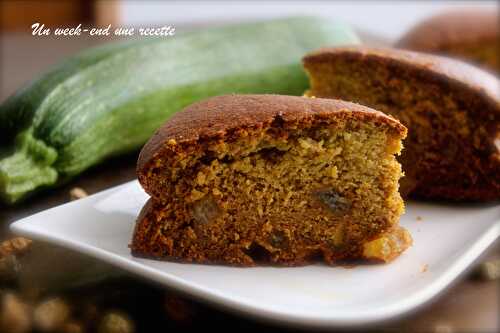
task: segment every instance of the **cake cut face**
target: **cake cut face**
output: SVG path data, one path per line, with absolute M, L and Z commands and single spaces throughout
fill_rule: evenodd
M 212 98 L 191 106 L 172 117 L 143 148 L 138 163 L 139 182 L 152 197 L 139 216 L 131 245 L 133 255 L 159 259 L 206 263 L 222 263 L 247 266 L 263 263 L 298 265 L 320 260 L 332 264 L 339 260 L 364 258 L 390 262 L 412 243 L 409 234 L 397 224 L 403 211 L 403 203 L 398 191 L 401 168 L 394 155 L 399 153 L 406 130 L 398 121 L 366 107 L 341 101 L 270 95 L 232 95 Z
M 344 47 L 319 50 L 305 57 L 303 62 L 310 79 L 310 90 L 306 93 L 311 96 L 348 100 L 372 107 L 397 118 L 408 128 L 408 137 L 404 142 L 405 148 L 400 158 L 405 175 L 401 183 L 401 191 L 403 195 L 432 199 L 479 201 L 500 200 L 500 113 L 499 80 L 492 75 L 462 62 L 440 57 L 393 49 L 377 49 L 366 47 Z
M 424 21 L 416 26 L 403 36 L 396 47 L 410 50 L 450 56 L 469 61 L 486 69 L 500 74 L 500 29 L 498 11 L 492 10 L 476 10 L 468 8 L 467 10 L 456 10 L 442 13 Z

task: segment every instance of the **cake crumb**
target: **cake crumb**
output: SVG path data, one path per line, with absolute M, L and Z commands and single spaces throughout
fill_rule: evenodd
M 423 266 L 422 264 L 421 271 L 423 273 L 428 271 L 428 264 L 424 264 Z
M 423 220 L 421 216 L 417 216 L 416 219 L 418 221 L 422 221 Z
M 0 296 L 0 331 L 4 332 L 19 333 L 24 333 L 32 331 L 31 310 L 28 304 L 22 301 L 15 293 L 7 292 Z
M 87 192 L 83 189 L 79 187 L 75 187 L 70 190 L 70 195 L 71 201 L 81 199 L 88 196 Z

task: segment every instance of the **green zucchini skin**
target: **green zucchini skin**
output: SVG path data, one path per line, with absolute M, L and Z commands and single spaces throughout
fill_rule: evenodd
M 110 43 L 97 47 L 91 48 L 69 58 L 43 74 L 15 93 L 6 100 L 0 107 L 0 146 L 4 146 L 8 142 L 15 139 L 16 134 L 21 130 L 29 126 L 32 119 L 36 111 L 40 105 L 56 88 L 61 83 L 70 78 L 82 70 L 114 54 L 131 47 L 141 46 L 154 41 L 149 39 L 144 39 L 139 41 L 128 41 L 116 43 Z
M 318 47 L 359 43 L 357 36 L 348 26 L 318 18 L 300 17 L 265 22 L 227 26 L 152 41 L 120 44 L 93 50 L 69 60 L 8 99 L 0 108 L 0 130 L 4 157 L 0 157 L 0 195 L 7 203 L 13 203 L 42 187 L 53 186 L 65 181 L 107 158 L 138 149 L 164 121 L 177 111 L 194 102 L 211 96 L 230 93 L 267 93 L 300 95 L 308 88 L 308 81 L 302 69 L 301 59 L 304 54 Z

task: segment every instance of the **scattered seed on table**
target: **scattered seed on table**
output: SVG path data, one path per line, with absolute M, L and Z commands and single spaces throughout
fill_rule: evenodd
M 69 321 L 64 324 L 63 325 L 60 330 L 61 333 L 80 333 L 84 332 L 84 330 L 82 324 L 74 321 Z
M 32 326 L 31 315 L 32 311 L 31 307 L 20 299 L 20 297 L 13 293 L 8 292 L 0 296 L 0 332 L 19 333 L 24 333 L 32 330 Z
M 107 313 L 102 319 L 99 326 L 98 333 L 130 333 L 134 332 L 134 325 L 131 319 L 125 314 L 121 312 L 116 311 L 112 311 Z
M 36 307 L 34 311 L 33 318 L 35 328 L 43 332 L 51 332 L 60 329 L 69 317 L 70 313 L 70 309 L 68 304 L 60 298 L 52 298 L 41 303 Z

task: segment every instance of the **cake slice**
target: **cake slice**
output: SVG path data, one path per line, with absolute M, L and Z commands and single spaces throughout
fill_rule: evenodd
M 300 265 L 321 259 L 330 264 L 339 260 L 364 258 L 385 261 L 391 261 L 411 244 L 410 235 L 397 224 L 404 208 L 398 189 L 401 168 L 394 155 L 400 152 L 402 139 L 407 129 L 396 120 L 372 109 L 343 101 L 272 95 L 227 95 L 213 98 L 194 104 L 173 116 L 150 140 L 141 151 L 137 171 L 140 183 L 152 197 L 139 215 L 131 245 L 132 255 L 159 259 L 206 263 L 221 263 L 249 266 L 264 262 L 288 265 Z
M 319 50 L 303 58 L 304 66 L 310 78 L 310 96 L 348 100 L 372 107 L 397 118 L 409 129 L 408 137 L 404 143 L 405 149 L 400 158 L 405 175 L 401 183 L 401 191 L 403 195 L 432 199 L 487 201 L 500 199 L 500 100 L 499 81 L 495 76 L 465 63 L 447 58 L 393 49 L 377 49 L 366 47 L 345 47 Z
M 499 14 L 497 10 L 477 9 L 469 9 L 456 10 L 444 12 L 430 18 L 422 22 L 405 34 L 397 44 L 397 47 L 405 49 L 451 56 L 470 61 L 496 73 L 500 73 L 500 46 L 499 42 L 500 36 Z

